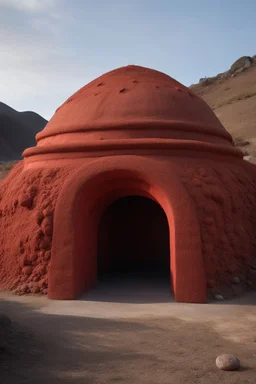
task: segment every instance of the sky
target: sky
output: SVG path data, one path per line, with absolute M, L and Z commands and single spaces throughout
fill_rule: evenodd
M 0 0 L 0 100 L 19 111 L 33 110 L 49 120 L 60 104 L 76 91 L 90 81 L 108 71 L 121 66 L 132 64 L 140 65 L 158 70 L 166 73 L 187 86 L 198 82 L 200 77 L 213 76 L 228 69 L 235 60 L 244 55 L 252 56 L 256 54 L 256 25 L 255 21 L 256 7 L 256 0 L 89 0 Z

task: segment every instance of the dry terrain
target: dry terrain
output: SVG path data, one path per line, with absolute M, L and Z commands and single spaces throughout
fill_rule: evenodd
M 238 145 L 243 141 L 249 141 L 248 145 L 242 145 L 242 149 L 252 156 L 256 157 L 256 62 L 250 68 L 236 76 L 225 79 L 218 79 L 211 84 L 204 86 L 200 84 L 193 86 L 193 91 L 202 97 L 211 107 L 224 126 L 231 134 Z
M 104 286 L 78 301 L 50 301 L 43 297 L 27 296 L 20 297 L 2 293 L 1 297 L 0 312 L 5 312 L 14 321 L 11 330 L 6 333 L 6 347 L 0 351 L 0 384 L 39 384 L 72 383 L 109 384 L 113 383 L 150 384 L 183 384 L 187 383 L 208 384 L 220 383 L 225 384 L 255 383 L 256 371 L 256 294 L 252 293 L 231 302 L 204 305 L 182 304 L 171 302 L 166 289 L 162 286 L 148 286 L 138 282 L 128 285 L 118 283 L 118 285 Z M 223 353 L 234 353 L 241 359 L 242 369 L 236 372 L 226 372 L 218 370 L 215 365 L 216 356 Z

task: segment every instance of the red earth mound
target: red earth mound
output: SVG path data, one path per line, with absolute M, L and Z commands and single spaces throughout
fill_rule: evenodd
M 255 230 L 256 208 L 256 167 L 244 161 L 242 152 L 234 147 L 231 137 L 205 102 L 191 91 L 168 76 L 147 68 L 128 66 L 108 73 L 95 80 L 80 90 L 58 109 L 46 127 L 37 137 L 37 146 L 25 151 L 24 158 L 0 184 L 0 226 L 1 232 L 0 265 L 0 288 L 23 293 L 42 293 L 56 299 L 73 299 L 97 285 L 99 266 L 98 250 L 105 247 L 98 244 L 100 223 L 107 222 L 103 232 L 108 230 L 117 216 L 116 212 L 107 210 L 115 202 L 127 196 L 141 196 L 157 203 L 165 214 L 169 235 L 169 258 L 171 286 L 177 301 L 202 302 L 207 301 L 207 289 L 216 292 L 232 291 L 235 295 L 241 288 L 252 284 L 255 279 L 251 266 L 256 244 Z M 120 257 L 124 257 L 126 244 L 121 244 L 113 235 L 111 244 L 106 244 L 110 254 L 117 242 L 120 246 Z M 157 225 L 152 209 L 143 220 L 151 220 L 151 226 L 156 232 L 162 225 Z M 125 214 L 120 214 L 118 219 L 126 232 L 132 238 L 133 226 L 128 231 Z M 161 249 L 152 241 L 162 236 L 148 236 L 149 249 Z M 140 239 L 145 238 L 144 234 L 137 239 L 138 247 L 134 251 L 139 257 Z M 110 259 L 106 258 L 103 264 L 111 270 Z M 156 252 L 154 256 L 159 264 L 162 258 Z M 240 288 L 231 284 L 241 281 Z M 136 222 L 135 212 L 129 212 L 133 217 Z M 151 227 L 145 224 L 141 228 Z

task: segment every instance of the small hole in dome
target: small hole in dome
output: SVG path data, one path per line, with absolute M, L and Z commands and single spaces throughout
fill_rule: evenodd
M 127 90 L 128 89 L 124 88 L 120 90 L 119 93 L 123 93 L 127 91 Z
M 178 87 L 175 87 L 176 90 L 180 92 L 182 92 L 182 89 Z
M 192 97 L 195 95 L 189 91 L 188 90 L 188 94 Z
M 98 94 L 99 93 L 94 93 L 94 96 L 97 96 Z
M 101 83 L 97 84 L 97 87 L 103 86 L 105 84 L 103 82 L 99 82 Z
M 131 81 L 135 84 L 137 84 L 139 82 L 136 80 Z
M 71 98 L 67 100 L 67 103 L 71 103 L 69 102 L 73 101 L 73 98 Z
M 155 88 L 158 89 L 161 87 L 158 85 L 156 85 Z

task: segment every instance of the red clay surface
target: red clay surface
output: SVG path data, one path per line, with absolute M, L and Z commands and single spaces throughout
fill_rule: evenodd
M 141 196 L 157 202 L 165 214 L 169 229 L 169 242 L 171 284 L 176 301 L 201 303 L 207 301 L 207 290 L 231 289 L 233 277 L 239 277 L 243 284 L 255 281 L 255 276 L 248 274 L 256 244 L 254 225 L 256 214 L 256 167 L 242 160 L 242 153 L 234 147 L 230 136 L 204 101 L 168 76 L 142 67 L 129 66 L 108 73 L 84 87 L 59 108 L 43 132 L 39 134 L 37 147 L 25 151 L 25 160 L 17 165 L 0 185 L 0 229 L 2 234 L 0 253 L 0 288 L 22 293 L 48 293 L 50 298 L 73 299 L 97 285 L 98 267 L 97 263 L 99 228 L 105 212 L 115 201 L 128 196 Z M 136 221 L 136 212 L 131 213 Z

